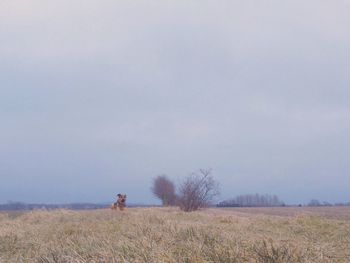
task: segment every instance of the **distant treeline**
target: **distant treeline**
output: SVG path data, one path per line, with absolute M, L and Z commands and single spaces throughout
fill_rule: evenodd
M 332 203 L 324 201 L 320 201 L 316 199 L 312 199 L 309 203 L 302 205 L 303 204 L 293 205 L 287 205 L 282 201 L 275 195 L 263 194 L 265 195 L 257 194 L 247 194 L 245 195 L 240 195 L 234 198 L 220 202 L 215 206 L 220 207 L 269 207 L 292 206 L 306 206 L 310 207 L 331 206 L 350 206 L 350 202 L 336 203 Z
M 0 204 L 0 210 L 5 211 L 16 211 L 29 210 L 46 209 L 50 210 L 51 209 L 70 209 L 74 210 L 95 209 L 100 209 L 109 207 L 109 205 L 105 204 L 82 203 L 60 204 L 30 204 L 19 202 L 10 202 L 6 204 Z
M 59 209 L 80 210 L 99 209 L 103 209 L 108 208 L 112 205 L 105 203 L 79 203 L 57 204 L 47 204 L 43 203 L 39 204 L 31 204 L 20 202 L 9 202 L 5 204 L 0 204 L 0 211 L 26 211 L 43 209 L 48 210 Z M 136 204 L 129 204 L 126 206 L 131 207 L 145 207 L 154 206 L 156 205 Z
M 313 199 L 306 205 L 311 207 L 328 206 L 350 206 L 350 202 L 346 202 L 342 203 L 338 202 L 333 204 L 329 202 L 323 201 L 322 202 L 316 199 Z
M 282 201 L 275 195 L 263 194 L 265 195 L 257 194 L 247 194 L 245 195 L 240 195 L 234 198 L 227 200 L 221 202 L 216 205 L 219 207 L 272 207 L 285 206 L 285 203 Z
M 307 206 L 311 207 L 330 206 L 350 206 L 350 202 L 338 203 L 333 204 L 325 201 L 321 202 L 313 198 L 308 204 L 304 205 L 287 205 L 282 201 L 275 195 L 263 195 L 255 194 L 253 195 L 240 195 L 235 198 L 227 200 L 220 202 L 215 206 L 220 207 L 269 207 L 292 206 Z M 61 209 L 78 210 L 101 209 L 109 208 L 111 204 L 87 203 L 80 203 L 58 204 L 47 204 L 43 203 L 39 204 L 29 204 L 21 202 L 11 202 L 4 204 L 0 204 L 0 211 L 22 211 L 39 210 L 41 209 L 46 210 Z M 153 207 L 159 205 L 133 204 L 128 204 L 128 207 Z

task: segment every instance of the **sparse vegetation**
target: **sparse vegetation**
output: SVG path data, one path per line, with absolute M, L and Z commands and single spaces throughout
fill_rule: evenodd
M 190 213 L 186 213 L 176 208 L 133 208 L 121 213 L 109 210 L 73 211 L 64 210 L 46 211 L 37 211 L 22 213 L 0 213 L 0 262 L 12 263 L 25 262 L 51 263 L 58 262 L 185 262 L 334 262 L 350 262 L 350 208 L 323 207 L 319 208 L 267 208 L 207 209 Z

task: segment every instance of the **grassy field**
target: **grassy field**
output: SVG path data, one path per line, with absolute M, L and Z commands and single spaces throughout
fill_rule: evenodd
M 331 207 L 329 208 L 266 208 L 208 209 L 191 213 L 185 213 L 173 208 L 134 208 L 119 212 L 109 210 L 77 211 L 58 210 L 52 211 L 38 211 L 22 213 L 0 213 L 0 262 L 133 262 L 326 262 L 350 262 L 350 208 Z

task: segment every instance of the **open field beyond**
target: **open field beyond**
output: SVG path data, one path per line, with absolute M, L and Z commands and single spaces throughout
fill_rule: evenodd
M 345 207 L 330 207 L 328 208 L 262 208 L 208 209 L 191 213 L 184 213 L 175 208 L 132 208 L 123 212 L 107 210 L 79 211 L 58 210 L 52 211 L 38 211 L 22 213 L 0 213 L 0 262 L 139 262 L 332 262 L 350 262 L 350 209 Z

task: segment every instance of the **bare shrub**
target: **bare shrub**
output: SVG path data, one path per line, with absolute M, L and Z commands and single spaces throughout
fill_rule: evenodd
M 153 185 L 151 188 L 153 194 L 162 201 L 163 206 L 168 206 L 175 205 L 176 199 L 175 186 L 173 182 L 168 179 L 166 175 L 160 175 L 153 179 Z
M 188 212 L 197 210 L 200 208 L 210 205 L 213 200 L 215 196 L 219 195 L 219 188 L 218 184 L 211 175 L 211 171 L 209 168 L 208 170 L 200 169 L 198 173 L 194 173 L 189 176 L 180 184 L 179 189 L 178 200 L 178 204 L 182 210 Z

